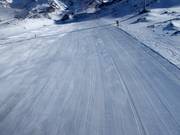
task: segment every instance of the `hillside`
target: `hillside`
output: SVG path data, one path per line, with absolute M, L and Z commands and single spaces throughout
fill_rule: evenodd
M 46 0 L 15 0 L 1 1 L 0 14 L 0 135 L 180 135 L 180 0 L 147 0 L 145 9 L 143 0 L 54 0 L 50 1 Z

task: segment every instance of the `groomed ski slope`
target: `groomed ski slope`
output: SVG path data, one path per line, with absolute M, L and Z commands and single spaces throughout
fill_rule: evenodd
M 88 27 L 93 27 L 104 23 L 99 20 L 94 20 L 81 23 L 71 24 L 66 32 L 60 32 L 60 26 L 50 26 L 16 35 L 12 36 L 7 39 L 1 40 L 0 51 L 0 135 L 180 135 L 180 70 L 163 58 L 120 29 L 110 25 L 99 27 L 85 29 Z M 26 39 L 28 35 L 32 38 Z

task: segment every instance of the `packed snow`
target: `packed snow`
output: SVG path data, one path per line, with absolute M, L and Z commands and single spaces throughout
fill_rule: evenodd
M 180 45 L 179 47 L 180 41 L 180 7 L 170 7 L 172 8 L 154 9 L 150 9 L 150 12 L 142 15 L 137 16 L 122 22 L 121 28 L 130 33 L 135 37 L 148 46 L 153 49 L 161 55 L 166 58 L 171 62 L 179 67 L 180 67 Z
M 120 5 L 116 5 L 109 9 L 112 15 L 110 15 L 110 19 L 104 19 L 105 21 L 110 22 L 113 20 L 119 20 L 120 22 L 120 28 L 124 30 L 155 51 L 161 55 L 175 65 L 180 68 L 180 46 L 179 48 L 180 41 L 180 37 L 179 39 L 180 33 L 180 1 L 176 0 L 170 2 L 169 0 L 164 0 L 157 3 L 159 4 L 154 4 L 150 6 L 146 6 L 149 11 L 149 12 L 143 14 L 139 14 L 139 9 L 137 10 L 135 5 L 135 8 L 136 12 L 132 13 L 129 9 L 129 5 L 126 4 L 128 3 L 124 3 Z
M 53 0 L 50 2 L 47 0 L 26 0 L 24 1 L 16 0 L 0 2 L 0 113 L 0 135 L 180 135 L 180 0 L 146 0 L 147 9 L 145 9 L 143 1 L 139 0 Z

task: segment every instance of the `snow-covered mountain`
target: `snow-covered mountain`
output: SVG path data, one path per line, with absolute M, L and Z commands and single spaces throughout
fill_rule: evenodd
M 106 3 L 116 1 L 122 1 L 120 0 L 0 0 L 0 5 L 4 7 L 9 7 L 13 8 L 24 9 L 30 13 L 30 16 L 39 16 L 39 13 L 45 14 L 50 12 L 57 11 L 58 11 L 58 14 L 61 13 L 66 10 L 69 12 L 69 11 L 75 13 L 79 12 L 84 11 L 90 7 L 92 8 L 96 8 L 96 6 L 103 4 L 101 3 Z
M 114 0 L 0 0 L 0 4 L 1 6 L 5 6 L 5 8 L 8 4 L 10 7 L 17 8 L 22 8 L 31 9 L 29 8 L 33 7 L 37 5 L 46 4 L 53 2 L 61 6 L 64 5 L 62 6 L 66 5 L 66 6 L 71 9 L 78 10 L 86 8 L 86 7 L 94 2 L 99 3 L 97 4 L 102 3 L 111 2 Z
M 102 5 L 109 5 L 103 3 L 109 3 L 121 1 L 126 1 L 133 7 L 138 10 L 146 4 L 147 5 L 152 5 L 156 7 L 161 7 L 174 6 L 179 4 L 180 2 L 180 0 L 0 0 L 0 6 L 7 7 L 15 8 L 24 9 L 32 14 L 37 13 L 43 13 L 52 12 L 57 10 L 61 12 L 65 11 L 66 9 L 74 13 L 75 13 L 87 10 L 85 9 L 90 9 L 90 12 L 95 12 L 97 7 L 101 6 Z M 143 2 L 146 1 L 146 3 Z
M 45 5 L 45 4 L 49 5 L 51 3 L 56 3 L 56 6 L 57 4 L 60 8 L 64 8 L 65 4 L 62 4 L 64 3 L 58 0 L 0 0 L 0 5 L 4 7 L 7 7 L 8 6 L 12 8 L 17 8 L 30 10 L 31 9 L 34 7 L 38 6 L 39 5 Z
M 9 6 L 15 8 L 20 8 L 31 9 L 31 8 L 36 6 L 39 5 L 52 3 L 52 2 L 57 4 L 59 7 L 63 8 L 68 7 L 68 9 L 73 10 L 81 10 L 86 8 L 91 5 L 100 5 L 101 3 L 105 3 L 115 1 L 122 1 L 120 0 L 0 0 L 0 6 L 7 7 Z M 158 6 L 172 6 L 176 5 L 180 3 L 180 0 L 146 0 L 146 4 L 152 3 L 152 2 L 156 1 L 156 3 L 162 3 L 160 4 L 155 4 Z M 129 4 L 137 6 L 142 6 L 143 3 L 144 5 L 144 0 L 126 0 Z

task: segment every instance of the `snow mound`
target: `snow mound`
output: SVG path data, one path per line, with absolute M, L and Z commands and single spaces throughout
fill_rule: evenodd
M 161 15 L 174 15 L 178 13 L 175 11 L 170 11 L 166 10 L 162 12 Z
M 170 30 L 168 31 L 176 30 L 180 30 L 180 21 L 178 20 L 174 21 L 172 21 L 168 22 L 164 28 L 162 29 L 165 30 Z
M 171 35 L 174 36 L 180 36 L 180 31 L 176 31 Z
M 142 23 L 151 21 L 146 17 L 141 17 L 139 18 L 130 24 Z

